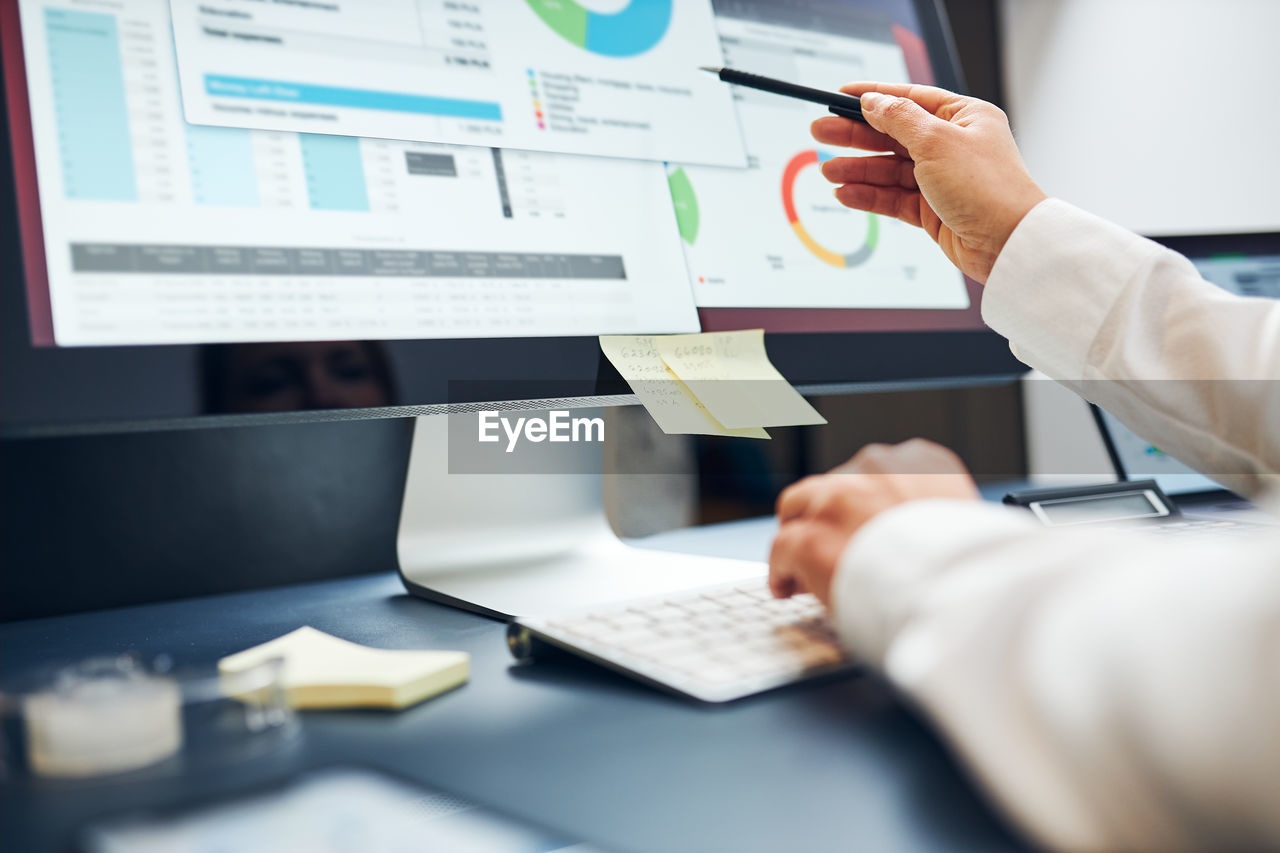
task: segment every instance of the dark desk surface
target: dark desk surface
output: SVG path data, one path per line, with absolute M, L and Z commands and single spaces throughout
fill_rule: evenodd
M 380 766 L 615 851 L 896 850 L 1014 849 L 1021 845 L 982 802 L 937 739 L 877 678 L 863 674 L 792 688 L 722 707 L 705 707 L 657 692 L 593 666 L 570 660 L 515 668 L 506 650 L 502 624 L 409 597 L 394 575 L 375 576 L 0 625 L 0 684 L 29 666 L 116 652 L 169 653 L 177 663 L 207 663 L 305 624 L 378 648 L 459 648 L 472 654 L 472 680 L 463 688 L 402 712 L 311 712 L 303 714 L 302 734 L 290 747 L 216 773 L 65 788 L 10 785 L 0 792 L 0 850 L 34 851 L 66 847 L 83 821 L 119 812 L 191 803 L 258 783 L 276 782 L 305 769 L 341 762 Z M 762 555 L 772 524 L 760 520 L 663 535 L 646 544 L 676 550 L 754 557 Z

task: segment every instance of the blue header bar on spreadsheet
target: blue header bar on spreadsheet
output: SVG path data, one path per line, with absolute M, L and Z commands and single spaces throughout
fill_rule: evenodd
M 499 103 L 392 92 L 217 75 L 205 75 L 205 90 L 211 96 L 225 96 L 329 106 L 421 114 L 469 119 L 502 121 L 502 109 Z

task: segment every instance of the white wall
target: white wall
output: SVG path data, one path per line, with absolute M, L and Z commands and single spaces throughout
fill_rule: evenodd
M 1114 469 L 1088 403 L 1076 394 L 1037 371 L 1031 371 L 1022 378 L 1024 434 L 1029 479 L 1037 486 L 1056 487 L 1109 482 L 1116 479 Z
M 1280 230 L 1280 0 L 1000 0 L 1007 107 L 1028 167 L 1046 191 L 1148 235 Z

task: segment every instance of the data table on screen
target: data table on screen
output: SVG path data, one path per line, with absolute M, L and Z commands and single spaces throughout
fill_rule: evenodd
M 661 163 L 350 136 L 195 125 L 183 120 L 167 0 L 125 0 L 88 12 L 52 0 L 20 0 L 22 29 L 55 341 L 60 345 L 109 345 L 333 339 L 577 335 L 607 332 L 696 331 L 698 324 Z
M 59 121 L 63 173 L 69 198 L 134 201 L 137 197 L 120 41 L 114 16 L 60 8 L 46 8 L 44 12 L 53 98 Z

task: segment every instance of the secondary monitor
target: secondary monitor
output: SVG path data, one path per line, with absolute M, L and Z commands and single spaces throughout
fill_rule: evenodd
M 1228 292 L 1241 297 L 1280 299 L 1280 232 L 1230 235 L 1199 235 L 1156 238 L 1159 242 L 1189 258 L 1203 278 Z M 1212 476 L 1197 471 L 1140 436 L 1109 412 L 1093 407 L 1116 472 L 1123 479 L 1154 479 L 1163 491 L 1173 497 L 1181 499 L 1201 494 L 1224 491 Z M 1264 386 L 1258 382 L 1257 388 L 1260 392 Z
M 597 335 L 764 328 L 773 361 L 792 382 L 814 390 L 879 383 L 963 381 L 1017 371 L 1005 344 L 980 323 L 978 286 L 963 279 L 922 233 L 896 221 L 837 206 L 817 166 L 840 152 L 815 145 L 807 132 L 816 108 L 757 92 L 727 91 L 695 66 L 718 63 L 831 89 L 850 79 L 911 80 L 962 89 L 942 10 L 934 0 L 643 0 L 547 4 L 538 0 L 372 3 L 358 31 L 342 24 L 343 4 L 258 4 L 235 0 L 18 1 L 0 6 L 8 163 L 0 176 L 4 273 L 0 286 L 0 431 L 9 434 L 316 418 L 405 416 L 447 403 L 560 399 L 625 402 L 626 388 L 600 355 Z M 626 93 L 629 113 L 651 112 L 652 120 L 621 121 L 600 87 Z M 354 62 L 363 77 L 343 92 L 325 75 Z M 403 91 L 387 90 L 399 67 L 427 68 Z M 413 87 L 448 83 L 447 99 L 427 100 Z M 508 46 L 513 26 L 527 37 L 517 57 Z M 666 121 L 710 98 L 683 123 Z M 240 83 L 222 65 L 234 54 Z

